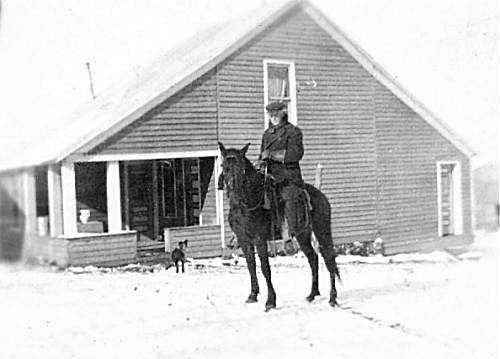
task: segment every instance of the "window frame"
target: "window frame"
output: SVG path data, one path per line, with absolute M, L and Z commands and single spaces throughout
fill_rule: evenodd
M 288 121 L 294 125 L 298 125 L 297 116 L 297 101 L 296 80 L 295 65 L 294 61 L 281 59 L 263 59 L 263 69 L 264 91 L 264 125 L 266 129 L 269 123 L 268 118 L 268 114 L 265 108 L 269 104 L 268 97 L 269 92 L 268 75 L 268 69 L 269 65 L 283 65 L 288 67 L 289 86 L 290 96 L 290 107 L 288 113 Z

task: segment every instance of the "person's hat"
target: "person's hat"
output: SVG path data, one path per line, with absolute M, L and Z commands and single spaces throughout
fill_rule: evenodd
M 287 106 L 285 103 L 279 102 L 272 102 L 266 106 L 266 110 L 269 112 L 279 111 L 284 109 L 288 107 Z

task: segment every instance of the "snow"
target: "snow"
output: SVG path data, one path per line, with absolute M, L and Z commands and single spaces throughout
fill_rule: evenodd
M 273 281 L 277 294 L 277 309 L 264 313 L 266 289 L 263 277 L 259 275 L 261 293 L 258 304 L 244 304 L 250 285 L 244 259 L 225 261 L 217 259 L 190 262 L 184 275 L 158 265 L 132 265 L 122 268 L 73 268 L 63 271 L 50 268 L 33 269 L 0 265 L 0 336 L 0 358 L 171 358 L 266 358 L 278 356 L 289 358 L 315 357 L 320 358 L 421 358 L 427 356 L 441 358 L 498 358 L 498 233 L 482 235 L 466 252 L 456 256 L 444 251 L 425 254 L 409 254 L 386 257 L 368 257 L 340 256 L 338 261 L 343 281 L 338 286 L 340 308 L 332 309 L 328 304 L 328 275 L 323 263 L 320 270 L 320 288 L 322 295 L 312 304 L 303 300 L 310 288 L 310 272 L 304 256 L 271 258 Z

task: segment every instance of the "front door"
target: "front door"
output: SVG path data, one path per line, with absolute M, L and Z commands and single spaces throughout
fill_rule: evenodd
M 455 230 L 454 226 L 455 220 L 454 216 L 455 210 L 454 206 L 455 202 L 454 184 L 453 181 L 453 173 L 455 166 L 454 164 L 443 164 L 440 166 L 441 186 L 441 201 L 440 205 L 441 213 L 441 236 L 448 236 L 454 234 Z
M 153 179 L 153 161 L 132 161 L 125 163 L 125 169 L 127 177 L 126 191 L 128 195 L 128 222 L 131 230 L 135 230 L 140 234 L 140 238 L 144 237 L 151 239 L 155 239 L 154 226 L 154 222 Z

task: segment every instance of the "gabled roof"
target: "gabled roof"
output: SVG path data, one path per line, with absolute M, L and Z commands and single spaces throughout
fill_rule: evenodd
M 364 68 L 466 155 L 471 157 L 474 153 L 466 143 L 399 84 L 365 52 L 345 35 L 339 28 L 318 9 L 306 1 L 293 0 L 284 2 L 269 4 L 247 16 L 215 26 L 199 33 L 181 45 L 169 51 L 143 71 L 132 81 L 117 84 L 70 115 L 59 121 L 60 125 L 50 138 L 43 139 L 29 151 L 13 156 L 0 164 L 0 171 L 15 168 L 58 162 L 75 153 L 84 153 L 121 130 L 147 112 L 173 95 L 194 80 L 219 63 L 277 19 L 295 6 L 299 6 L 306 12 L 336 41 L 348 51 Z

